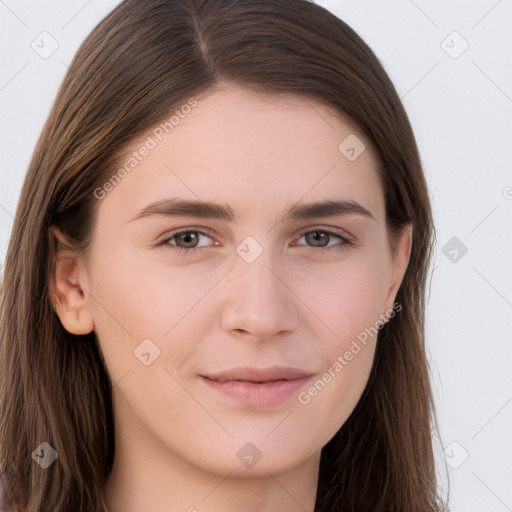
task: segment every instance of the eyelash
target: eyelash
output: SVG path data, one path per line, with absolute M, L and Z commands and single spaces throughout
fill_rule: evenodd
M 173 251 L 180 254 L 194 255 L 196 251 L 203 248 L 184 248 L 169 244 L 169 242 L 180 234 L 193 233 L 206 236 L 210 238 L 212 237 L 203 231 L 188 228 L 184 228 L 172 232 L 164 239 L 156 244 L 156 246 Z M 355 245 L 355 243 L 344 236 L 329 230 L 321 229 L 314 229 L 303 232 L 299 237 L 300 238 L 307 234 L 316 232 L 325 234 L 331 237 L 339 238 L 342 243 L 337 245 L 322 247 L 307 246 L 302 245 L 302 247 L 308 247 L 315 251 L 325 254 L 326 251 L 335 250 L 342 250 L 347 248 L 345 247 Z

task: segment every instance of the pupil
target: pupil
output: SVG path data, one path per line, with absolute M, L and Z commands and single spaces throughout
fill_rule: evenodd
M 192 241 L 192 245 L 190 246 L 195 246 L 195 242 L 197 241 L 197 235 L 193 233 L 185 233 L 181 235 L 182 240 L 186 243 L 184 244 L 190 244 Z
M 329 235 L 326 234 L 318 231 L 314 231 L 306 235 L 306 237 L 310 236 L 310 238 L 309 242 L 313 242 L 313 245 L 322 246 L 328 245 L 327 244 L 328 240 L 327 240 Z M 321 241 L 322 237 L 325 243 L 321 243 Z M 320 240 L 320 244 L 316 243 Z

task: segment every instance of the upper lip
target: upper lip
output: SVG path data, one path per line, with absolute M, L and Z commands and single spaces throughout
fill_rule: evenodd
M 305 370 L 299 368 L 279 366 L 274 366 L 265 368 L 249 367 L 237 367 L 213 374 L 204 376 L 212 380 L 223 381 L 229 381 L 233 380 L 251 382 L 267 382 L 281 380 L 295 380 L 311 376 L 313 374 Z

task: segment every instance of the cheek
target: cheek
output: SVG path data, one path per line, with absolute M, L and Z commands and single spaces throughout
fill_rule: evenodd
M 185 359 L 192 348 L 190 340 L 205 323 L 196 321 L 202 310 L 201 306 L 213 299 L 208 293 L 219 279 L 219 271 L 207 271 L 203 268 L 194 271 L 184 268 L 167 266 L 161 262 L 149 261 L 142 258 L 134 251 L 124 250 L 109 254 L 109 259 L 98 260 L 94 267 L 94 280 L 91 295 L 90 305 L 94 319 L 95 331 L 98 338 L 113 380 L 131 368 L 141 365 L 135 357 L 134 350 L 146 339 L 151 340 L 158 348 L 163 356 L 169 344 L 169 339 L 175 339 L 186 325 L 188 331 L 188 343 L 173 343 L 173 360 L 178 361 Z M 160 364 L 164 358 L 154 360 Z
M 386 293 L 385 268 L 370 254 L 366 259 L 363 254 L 359 260 L 354 259 L 338 266 L 336 271 L 328 270 L 322 280 L 320 275 L 310 276 L 302 280 L 303 292 L 308 298 L 308 306 L 318 315 L 317 332 L 318 346 L 325 362 L 324 371 L 299 398 L 299 403 L 310 410 L 312 417 L 326 417 L 326 441 L 335 433 L 346 420 L 358 402 L 367 383 L 373 362 L 378 334 L 380 316 Z M 316 281 L 316 292 L 311 291 Z
M 319 322 L 325 326 L 330 337 L 336 341 L 330 344 L 330 352 L 343 350 L 351 339 L 357 337 L 359 333 L 374 325 L 379 318 L 385 300 L 387 288 L 386 277 L 386 270 L 379 261 L 370 254 L 361 254 L 360 258 L 353 257 L 343 262 L 321 268 L 312 273 L 301 276 L 296 285 L 300 287 L 304 301 L 311 310 L 317 315 Z
M 323 373 L 306 388 L 298 397 L 298 401 L 305 410 L 304 414 L 313 422 L 317 418 L 322 418 L 322 427 L 318 433 L 318 442 L 322 445 L 330 440 L 346 421 L 356 406 L 361 397 L 369 377 L 375 353 L 375 341 L 363 343 L 355 339 L 334 351 Z

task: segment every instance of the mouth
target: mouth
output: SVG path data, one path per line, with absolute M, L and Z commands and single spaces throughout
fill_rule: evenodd
M 224 397 L 246 407 L 268 407 L 280 405 L 288 401 L 299 392 L 299 391 L 315 374 L 301 369 L 289 367 L 277 367 L 261 368 L 239 367 L 212 375 L 201 376 L 202 380 L 212 389 L 220 393 Z
M 213 374 L 204 376 L 211 380 L 222 382 L 229 381 L 234 381 L 258 383 L 261 384 L 271 382 L 297 380 L 314 375 L 312 373 L 300 368 L 280 366 L 275 366 L 266 368 L 248 367 L 237 367 Z

